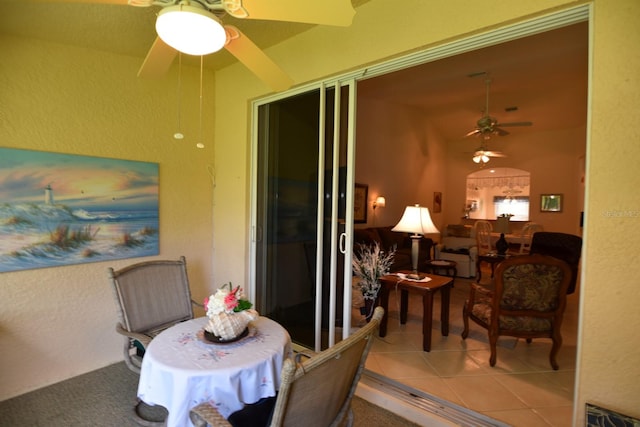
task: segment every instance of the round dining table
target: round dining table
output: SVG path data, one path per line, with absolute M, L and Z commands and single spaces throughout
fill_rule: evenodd
M 188 416 L 190 409 L 204 402 L 210 402 L 225 418 L 249 404 L 254 403 L 265 397 L 275 396 L 280 384 L 280 376 L 284 359 L 291 356 L 291 340 L 287 331 L 275 321 L 265 317 L 260 317 L 249 324 L 245 336 L 234 342 L 224 343 L 214 343 L 204 338 L 204 327 L 208 320 L 205 316 L 177 324 L 159 334 L 152 340 L 145 353 L 142 364 L 138 388 L 138 398 L 150 405 L 161 405 L 168 410 L 167 427 L 193 426 Z

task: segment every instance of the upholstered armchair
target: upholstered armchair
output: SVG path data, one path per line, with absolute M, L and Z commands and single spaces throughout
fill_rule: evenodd
M 570 266 L 563 261 L 549 256 L 536 254 L 509 258 L 499 264 L 496 268 L 494 279 L 494 288 L 492 292 L 478 284 L 471 283 L 470 295 L 463 308 L 464 329 L 462 335 L 464 340 L 469 334 L 469 319 L 488 330 L 491 353 L 490 358 L 490 365 L 495 366 L 497 356 L 496 347 L 499 336 L 509 336 L 523 338 L 529 343 L 535 338 L 551 338 L 552 346 L 549 356 L 550 363 L 555 371 L 559 368 L 556 357 L 562 343 L 562 339 L 560 330 L 566 303 L 566 294 L 572 275 Z

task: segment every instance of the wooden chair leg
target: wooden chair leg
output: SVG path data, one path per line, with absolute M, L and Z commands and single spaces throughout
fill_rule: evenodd
M 550 352 L 549 359 L 551 365 L 554 370 L 558 370 L 559 366 L 557 362 L 556 357 L 562 344 L 562 337 L 558 334 L 551 338 L 553 339 L 552 340 L 553 344 Z
M 463 339 L 467 339 L 469 332 L 469 321 L 468 317 L 469 317 L 467 305 L 465 304 L 463 307 L 463 321 L 464 327 L 461 335 Z
M 489 337 L 490 349 L 491 352 L 490 357 L 490 366 L 495 366 L 497 358 L 497 347 L 498 335 L 493 334 L 489 333 Z

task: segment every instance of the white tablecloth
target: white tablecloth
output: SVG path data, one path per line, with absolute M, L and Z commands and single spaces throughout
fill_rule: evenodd
M 290 356 L 291 350 L 290 336 L 282 326 L 264 316 L 249 324 L 249 335 L 236 342 L 225 344 L 214 344 L 204 340 L 202 333 L 208 318 L 203 317 L 181 323 L 166 330 L 153 339 L 143 358 L 137 396 L 147 404 L 161 405 L 168 409 L 167 427 L 193 426 L 189 419 L 189 409 L 207 400 L 216 407 L 222 415 L 227 417 L 247 404 L 256 402 L 262 398 L 274 396 L 280 385 L 280 375 L 284 358 Z

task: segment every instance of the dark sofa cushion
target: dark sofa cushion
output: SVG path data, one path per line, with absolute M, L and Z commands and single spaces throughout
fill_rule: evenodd
M 368 228 L 364 229 L 354 229 L 354 244 L 367 245 L 372 245 L 377 242 L 382 245 L 379 234 L 376 229 L 372 228 Z
M 398 232 L 392 231 L 393 227 L 390 226 L 386 227 L 378 227 L 377 231 L 380 236 L 382 247 L 387 250 L 395 246 L 398 249 L 406 246 L 408 237 L 407 233 Z M 409 247 L 410 245 L 410 238 L 409 240 Z

